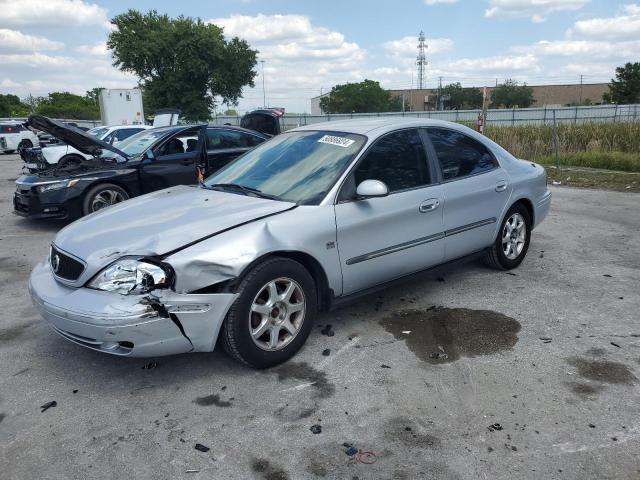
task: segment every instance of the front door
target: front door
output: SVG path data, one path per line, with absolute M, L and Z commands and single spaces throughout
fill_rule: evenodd
M 200 127 L 183 131 L 166 140 L 153 150 L 153 158 L 145 160 L 140 170 L 142 190 L 146 193 L 175 185 L 189 185 L 197 183 L 196 166 L 202 154 L 202 147 L 204 140 L 204 129 Z
M 350 294 L 423 269 L 442 262 L 444 254 L 442 204 L 442 186 L 432 184 L 433 173 L 428 164 L 422 137 L 417 129 L 407 129 L 387 134 L 375 143 L 353 169 L 342 188 L 335 208 L 338 245 L 343 275 L 343 294 Z M 389 196 L 361 200 L 354 195 L 357 185 L 368 179 L 381 180 L 389 189 Z
M 442 175 L 444 198 L 443 209 L 444 219 L 446 260 L 452 260 L 488 247 L 493 243 L 501 215 L 510 196 L 511 188 L 508 175 L 501 167 L 487 147 L 477 140 L 456 130 L 441 128 L 428 128 L 428 138 L 433 146 Z

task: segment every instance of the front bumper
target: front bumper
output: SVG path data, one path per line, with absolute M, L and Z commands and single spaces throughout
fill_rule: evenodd
M 236 294 L 179 294 L 168 290 L 158 294 L 124 295 L 85 288 L 72 288 L 58 283 L 45 259 L 34 268 L 29 281 L 29 290 L 35 307 L 51 327 L 62 337 L 77 344 L 91 349 L 122 356 L 143 357 L 169 355 L 194 351 L 210 351 L 214 349 L 220 327 L 230 306 L 236 298 Z
M 69 218 L 74 218 L 82 216 L 81 196 L 77 195 L 73 196 L 65 189 L 44 193 L 38 193 L 34 188 L 27 185 L 24 186 L 18 185 L 13 197 L 14 213 L 20 216 L 34 218 L 56 218 L 60 219 Z

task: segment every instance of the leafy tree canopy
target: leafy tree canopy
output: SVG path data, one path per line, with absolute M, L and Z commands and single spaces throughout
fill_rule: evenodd
M 533 89 L 524 84 L 520 86 L 516 80 L 508 79 L 501 85 L 495 88 L 492 92 L 492 101 L 494 106 L 499 107 L 511 108 L 516 107 L 525 108 L 530 107 L 534 100 L 533 93 Z
M 381 87 L 379 82 L 365 79 L 364 81 L 357 83 L 350 83 L 334 86 L 329 94 L 320 99 L 320 106 L 323 111 L 327 113 L 364 113 L 377 112 L 400 111 L 402 107 L 401 103 L 401 99 L 391 96 L 389 92 Z
M 7 95 L 0 94 L 0 117 L 24 117 L 29 115 L 30 111 L 29 106 L 23 103 L 18 96 L 10 94 L 5 94 Z
M 482 107 L 482 92 L 477 88 L 463 88 L 459 82 L 457 83 L 453 83 L 443 87 L 441 94 L 447 98 L 442 102 L 446 109 L 474 109 Z
M 237 110 L 233 109 L 228 109 L 224 111 L 224 115 L 229 116 L 237 116 L 238 114 Z
M 200 19 L 181 16 L 174 19 L 152 10 L 145 14 L 132 9 L 125 13 L 115 16 L 110 22 L 116 27 L 109 35 L 107 45 L 115 58 L 114 65 L 124 71 L 136 74 L 147 98 L 146 105 L 152 109 L 171 107 L 179 108 L 187 120 L 208 120 L 216 96 L 222 97 L 222 103 L 236 104 L 244 86 L 254 86 L 253 80 L 256 75 L 255 67 L 257 51 L 250 49 L 247 42 L 236 37 L 227 41 L 223 35 L 223 29 L 215 25 L 205 23 Z
M 40 97 L 35 99 L 36 113 L 53 118 L 88 120 L 95 120 L 100 119 L 100 114 L 99 107 L 95 100 L 89 96 L 83 96 L 77 95 L 67 92 L 52 92 L 46 97 Z
M 606 103 L 625 104 L 629 104 L 640 103 L 640 62 L 632 63 L 628 62 L 622 67 L 616 68 L 616 78 L 611 80 L 609 87 L 609 91 L 603 95 L 603 99 Z

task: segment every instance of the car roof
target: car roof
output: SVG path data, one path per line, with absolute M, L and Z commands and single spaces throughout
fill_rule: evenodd
M 114 130 L 133 128 L 149 129 L 154 127 L 147 125 L 137 124 L 134 124 L 130 125 L 118 125 L 102 127 L 93 127 L 96 128 L 106 128 Z
M 395 116 L 387 117 L 365 118 L 358 118 L 326 122 L 313 124 L 295 128 L 289 131 L 307 131 L 311 130 L 330 131 L 377 136 L 386 132 L 403 128 L 420 127 L 444 127 L 453 128 L 459 130 L 465 129 L 465 127 L 459 124 L 435 119 Z
M 215 129 L 227 129 L 250 134 L 256 136 L 263 138 L 269 138 L 269 136 L 261 132 L 255 130 L 244 128 L 239 126 L 231 125 L 208 125 L 208 128 Z

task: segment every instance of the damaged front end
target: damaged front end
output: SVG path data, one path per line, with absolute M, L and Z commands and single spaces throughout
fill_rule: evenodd
M 219 329 L 231 304 L 235 301 L 236 293 L 200 294 L 181 294 L 168 289 L 159 289 L 148 292 L 125 295 L 83 287 L 75 289 L 56 280 L 47 261 L 43 261 L 34 269 L 30 278 L 29 287 L 33 302 L 40 313 L 58 334 L 68 340 L 91 349 L 122 356 L 141 357 L 168 355 L 197 351 L 213 351 Z
M 42 172 L 50 167 L 42 153 L 42 148 L 36 147 L 31 148 L 25 148 L 20 151 L 20 156 L 24 163 L 23 168 L 23 172 L 34 173 Z

